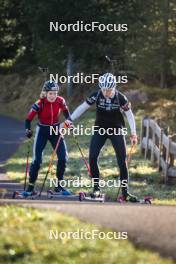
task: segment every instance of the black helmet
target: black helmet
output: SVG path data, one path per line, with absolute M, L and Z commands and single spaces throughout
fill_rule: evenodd
M 58 91 L 59 89 L 59 88 L 58 84 L 52 81 L 53 82 L 49 81 L 45 81 L 44 86 L 43 84 L 43 89 L 42 90 L 46 92 L 51 91 Z

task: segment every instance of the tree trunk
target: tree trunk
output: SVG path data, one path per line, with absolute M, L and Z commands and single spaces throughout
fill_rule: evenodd
M 73 83 L 71 78 L 69 81 L 68 76 L 73 76 L 73 52 L 72 48 L 69 48 L 68 54 L 67 65 L 67 81 L 68 79 L 67 86 L 67 98 L 71 97 L 73 93 Z
M 169 65 L 168 50 L 168 28 L 169 10 L 169 6 L 170 0 L 164 0 L 163 11 L 162 9 L 163 25 L 162 39 L 161 46 L 161 64 L 160 81 L 160 87 L 162 88 L 166 88 L 167 86 L 167 77 Z

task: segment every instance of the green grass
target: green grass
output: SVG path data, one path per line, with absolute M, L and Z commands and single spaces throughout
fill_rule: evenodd
M 61 239 L 49 239 L 49 234 L 50 230 L 61 232 L 78 231 L 78 229 L 84 232 L 95 230 L 106 233 L 110 231 L 109 229 L 101 228 L 79 221 L 72 217 L 68 217 L 51 210 L 40 210 L 11 206 L 0 206 L 0 230 L 1 234 L 0 247 L 0 263 L 31 264 L 83 264 L 99 263 L 104 264 L 113 264 L 117 263 L 124 264 L 173 264 L 171 260 L 162 258 L 157 254 L 141 248 L 136 249 L 128 240 L 116 239 L 111 240 L 93 239 L 88 240 L 86 239 L 71 239 L 67 238 Z
M 135 150 L 129 165 L 130 183 L 130 191 L 142 198 L 146 195 L 152 195 L 154 204 L 176 204 L 176 193 L 175 186 L 168 186 L 163 184 L 161 180 L 161 176 L 157 169 L 147 160 L 144 160 L 140 155 L 138 146 Z M 84 164 L 81 158 L 81 156 L 72 136 L 67 136 L 65 137 L 68 149 L 69 157 L 65 175 L 65 179 L 72 179 L 77 176 L 87 182 L 89 179 L 88 173 Z M 118 179 L 119 175 L 115 154 L 113 149 L 109 141 L 107 141 L 103 151 L 101 152 L 99 161 L 101 176 L 102 179 Z M 27 147 L 27 141 L 21 145 L 16 153 L 7 161 L 6 168 L 8 175 L 13 179 L 23 182 L 25 166 L 25 159 Z M 52 150 L 48 143 L 44 153 L 42 167 L 40 171 L 37 183 L 38 188 L 41 184 L 46 172 Z M 86 127 L 90 127 L 93 123 L 94 111 L 89 111 L 80 118 L 79 123 Z M 88 161 L 88 153 L 90 138 L 90 136 L 83 135 L 78 137 L 82 149 Z M 106 194 L 107 200 L 115 201 L 117 197 L 118 188 L 108 188 L 106 187 L 102 189 Z M 87 188 L 70 188 L 74 193 L 78 193 L 80 190 L 89 191 Z M 137 127 L 140 128 L 140 114 L 136 115 Z M 55 162 L 54 164 L 52 172 L 49 176 L 49 178 L 55 177 Z M 127 153 L 130 147 L 128 144 L 127 149 Z

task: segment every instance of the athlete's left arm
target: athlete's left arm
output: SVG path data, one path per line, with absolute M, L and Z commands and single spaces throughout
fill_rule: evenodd
M 128 121 L 130 128 L 131 131 L 131 135 L 136 135 L 136 126 L 134 117 L 133 113 L 131 109 L 130 109 L 126 111 L 124 111 Z
M 136 126 L 134 117 L 133 113 L 131 109 L 131 104 L 129 103 L 125 104 L 127 105 L 122 106 L 122 110 L 123 109 L 128 121 L 130 128 L 131 132 L 131 136 L 130 137 L 131 143 L 132 145 L 136 145 L 138 141 L 137 138 L 136 130 Z
M 119 93 L 120 105 L 121 109 L 122 109 L 126 116 L 130 127 L 131 133 L 131 135 L 136 135 L 136 126 L 134 117 L 133 113 L 131 109 L 131 104 L 128 100 L 126 96 L 121 93 Z
M 65 118 L 66 119 L 70 119 L 71 121 L 71 118 L 70 114 L 69 109 L 64 99 L 62 97 L 62 101 L 61 108 L 63 112 L 63 114 Z

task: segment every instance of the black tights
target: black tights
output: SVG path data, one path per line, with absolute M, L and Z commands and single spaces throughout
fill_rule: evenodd
M 97 133 L 94 134 L 91 139 L 89 157 L 90 168 L 92 176 L 95 185 L 99 185 L 99 177 L 98 158 L 101 150 L 105 143 L 108 138 L 110 139 L 116 154 L 117 161 L 120 171 L 120 181 L 124 181 L 128 182 L 128 172 L 126 160 L 126 146 L 125 139 L 123 135 L 110 135 L 104 134 L 106 135 L 100 135 L 97 130 Z M 124 189 L 128 189 L 123 187 L 122 192 Z

